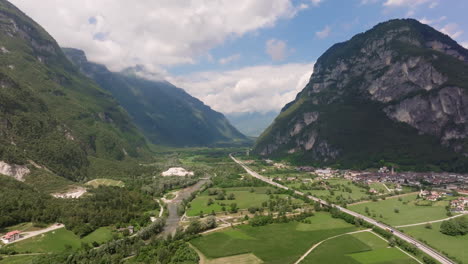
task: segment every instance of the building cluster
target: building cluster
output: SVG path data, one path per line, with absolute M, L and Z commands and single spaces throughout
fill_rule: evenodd
M 7 244 L 15 241 L 21 238 L 20 237 L 21 232 L 17 230 L 9 232 L 8 233 L 1 237 L 1 241 L 5 244 Z
M 460 197 L 455 200 L 452 200 L 450 204 L 451 210 L 457 212 L 463 212 L 468 210 L 468 197 Z
M 444 197 L 446 194 L 442 192 L 433 191 L 423 190 L 421 189 L 419 194 L 418 195 L 419 197 L 429 201 L 436 201 Z

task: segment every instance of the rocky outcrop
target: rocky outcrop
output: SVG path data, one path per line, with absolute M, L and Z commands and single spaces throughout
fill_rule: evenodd
M 28 174 L 30 173 L 30 172 L 29 168 L 25 165 L 23 165 L 9 164 L 3 161 L 0 161 L 0 174 L 1 174 L 12 177 L 19 181 L 25 181 L 24 177 Z
M 309 83 L 293 102 L 287 105 L 281 114 L 257 142 L 254 151 L 262 155 L 303 154 L 315 161 L 329 161 L 338 160 L 344 156 L 357 161 L 361 159 L 355 152 L 368 152 L 376 159 L 380 154 L 384 160 L 395 153 L 408 152 L 397 148 L 407 148 L 412 144 L 414 149 L 435 147 L 431 140 L 437 139 L 441 147 L 444 146 L 463 155 L 468 155 L 468 150 L 464 140 L 468 138 L 468 51 L 447 36 L 415 20 L 394 20 L 378 25 L 367 32 L 357 35 L 347 42 L 336 44 L 318 59 Z M 399 147 L 398 140 L 391 144 L 392 138 L 387 132 L 397 133 L 394 138 L 403 138 L 408 142 Z M 387 151 L 389 145 L 392 149 L 390 155 L 381 154 Z M 429 136 L 422 140 L 416 140 L 420 135 Z M 359 147 L 366 148 L 366 151 L 360 151 Z M 416 144 L 426 144 L 423 148 Z M 339 122 L 345 116 L 350 117 Z M 413 159 L 409 153 L 407 159 Z

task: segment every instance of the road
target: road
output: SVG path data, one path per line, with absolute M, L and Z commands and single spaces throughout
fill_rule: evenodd
M 21 234 L 21 238 L 12 242 L 11 242 L 7 244 L 12 244 L 29 238 L 34 237 L 39 235 L 65 227 L 63 224 L 54 224 L 54 225 L 47 227 L 47 228 L 35 231 L 25 232 Z
M 370 230 L 371 229 L 367 229 L 365 230 L 355 231 L 341 234 L 339 235 L 333 236 L 323 240 L 315 244 L 304 254 L 293 264 L 299 264 L 305 258 L 317 247 L 324 242 L 325 242 L 332 239 L 346 235 L 347 235 L 364 232 L 369 232 Z
M 265 182 L 282 189 L 294 191 L 295 194 L 303 196 L 327 206 L 332 206 L 348 214 L 361 219 L 384 230 L 392 230 L 393 235 L 416 246 L 419 249 L 436 260 L 443 264 L 454 264 L 456 263 L 438 252 L 430 247 L 415 239 L 407 235 L 396 230 L 392 227 L 379 222 L 373 219 L 357 213 L 337 205 L 331 204 L 325 201 L 315 197 L 307 195 L 301 192 L 294 190 L 275 182 L 268 178 L 259 174 L 248 167 L 242 162 L 233 157 L 232 154 L 229 154 L 230 158 L 235 162 L 244 168 L 244 170 L 252 176 Z
M 422 225 L 429 223 L 434 223 L 441 222 L 455 218 L 466 215 L 467 213 L 463 213 L 458 215 L 457 215 L 443 219 L 431 221 L 424 222 L 412 224 L 403 225 L 399 226 L 395 226 L 398 228 L 405 227 L 417 226 Z

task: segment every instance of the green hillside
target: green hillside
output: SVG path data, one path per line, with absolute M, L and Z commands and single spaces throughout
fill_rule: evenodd
M 92 81 L 80 73 L 78 69 L 69 62 L 56 42 L 46 31 L 7 1 L 1 0 L 0 5 L 0 130 L 0 160 L 10 163 L 27 164 L 31 160 L 61 176 L 74 180 L 81 180 L 88 177 L 89 162 L 88 157 L 92 156 L 100 159 L 113 161 L 142 156 L 147 150 L 146 141 L 133 124 L 127 113 L 121 108 L 110 93 L 100 88 Z
M 65 47 L 64 51 L 73 63 L 79 67 L 81 71 L 93 79 L 104 89 L 112 93 L 123 107 L 128 111 L 135 123 L 152 143 L 156 144 L 181 147 L 192 146 L 235 145 L 248 143 L 248 139 L 229 123 L 227 119 L 220 113 L 213 110 L 202 102 L 188 94 L 182 89 L 178 88 L 166 81 L 151 81 L 138 76 L 142 69 L 139 67 L 128 69 L 120 73 L 110 72 L 105 66 L 93 63 L 88 61 L 83 51 Z

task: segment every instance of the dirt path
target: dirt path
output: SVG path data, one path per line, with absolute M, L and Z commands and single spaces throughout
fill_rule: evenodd
M 421 264 L 423 264 L 422 262 L 407 252 L 403 250 L 399 247 L 395 247 L 398 249 L 402 252 L 407 255 L 413 259 L 417 262 Z M 376 233 L 372 231 L 368 231 L 370 232 L 381 239 L 387 242 L 388 242 L 388 240 Z
M 346 235 L 358 233 L 364 232 L 368 232 L 372 229 L 365 229 L 367 230 L 362 230 L 350 232 L 330 237 L 319 242 L 315 244 L 303 255 L 293 264 L 297 264 L 304 260 L 314 249 L 324 242 L 325 242 L 332 239 Z
M 389 189 L 385 183 L 382 183 L 383 185 L 390 194 L 392 191 L 393 190 Z
M 468 212 L 466 213 L 464 213 L 454 216 L 443 219 L 431 221 L 424 222 L 412 224 L 397 226 L 396 226 L 397 228 L 406 227 L 416 226 L 423 225 L 429 223 L 434 223 L 441 222 L 455 218 L 466 215 L 468 214 Z
M 34 237 L 39 235 L 65 227 L 63 224 L 54 224 L 54 225 L 47 227 L 47 228 L 35 231 L 26 232 L 21 234 L 21 238 L 8 244 L 12 244 L 26 239 Z
M 189 198 L 192 193 L 200 189 L 203 185 L 209 181 L 208 179 L 203 179 L 194 185 L 181 190 L 180 190 L 175 198 L 171 200 L 167 200 L 168 217 L 166 220 L 166 224 L 163 231 L 161 235 L 165 237 L 169 235 L 173 235 L 176 231 L 182 216 L 179 216 L 177 211 L 178 207 L 184 199 Z

